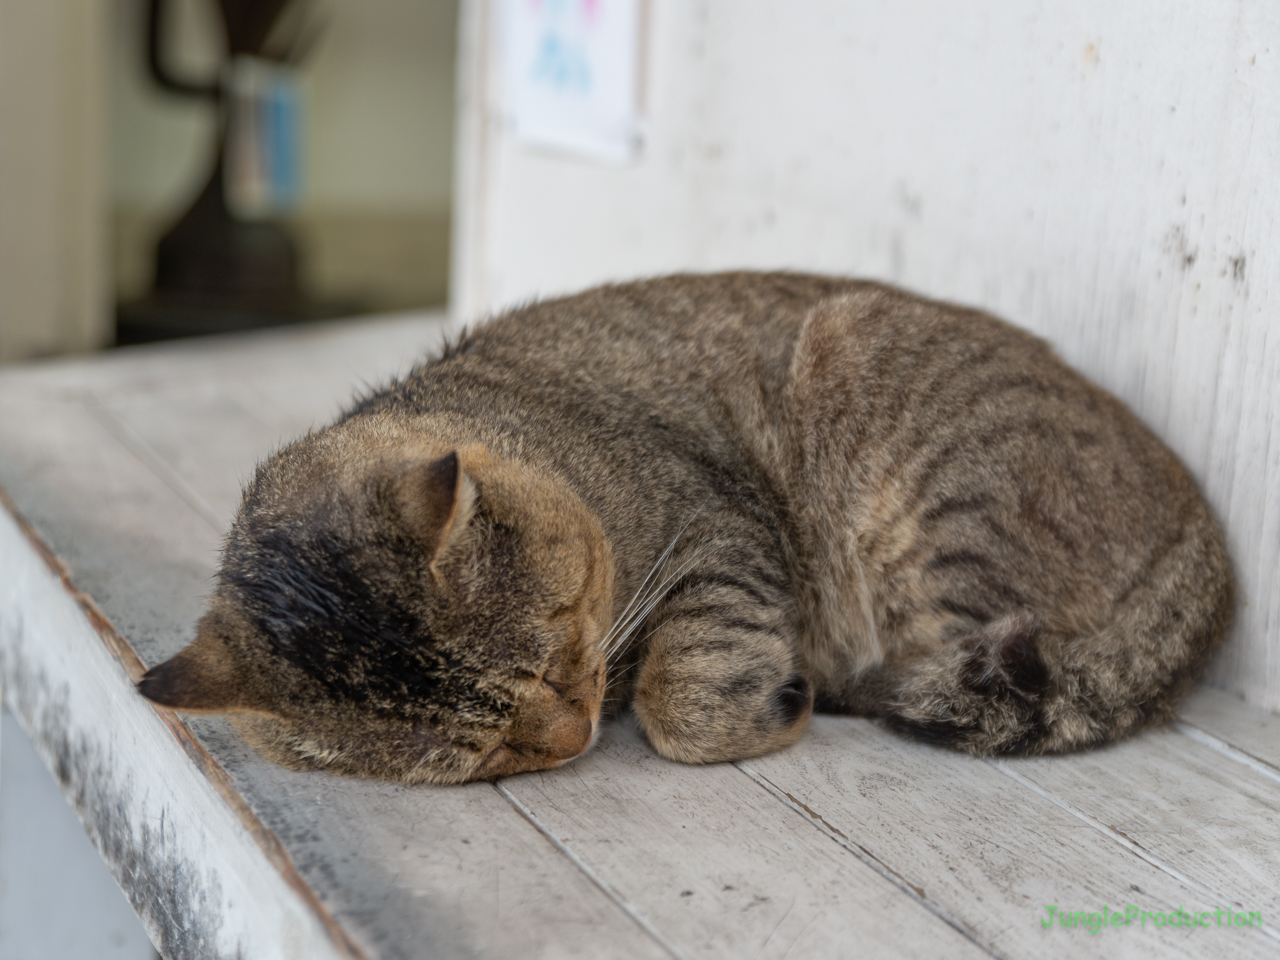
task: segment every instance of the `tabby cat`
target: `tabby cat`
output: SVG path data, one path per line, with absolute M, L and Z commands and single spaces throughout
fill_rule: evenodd
M 231 713 L 244 736 L 268 758 L 287 765 L 409 781 L 459 782 L 557 766 L 589 749 L 605 715 L 627 702 L 655 751 L 690 764 L 752 757 L 796 741 L 813 709 L 879 715 L 901 732 L 980 755 L 1059 752 L 1105 743 L 1167 718 L 1230 625 L 1234 582 L 1220 529 L 1185 468 L 1122 404 L 1066 367 L 1043 342 L 983 313 L 913 296 L 880 284 L 784 273 L 728 273 L 611 285 L 517 309 L 488 323 L 389 386 L 359 401 L 332 426 L 288 444 L 256 470 L 227 540 L 215 592 L 192 645 L 142 678 L 141 693 L 171 709 Z

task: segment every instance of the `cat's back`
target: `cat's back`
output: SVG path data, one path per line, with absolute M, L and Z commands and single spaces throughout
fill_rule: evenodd
M 428 416 L 463 424 L 476 440 L 506 448 L 514 436 L 560 460 L 597 459 L 625 437 L 627 456 L 675 456 L 698 447 L 721 459 L 735 459 L 765 431 L 773 430 L 797 335 L 808 313 L 822 300 L 869 286 L 857 281 L 794 273 L 735 272 L 679 275 L 601 286 L 570 296 L 539 301 L 507 311 L 467 332 L 438 356 L 414 369 L 410 375 L 365 398 L 347 413 L 347 418 L 382 413 L 397 417 Z
M 597 287 L 571 296 L 540 301 L 506 313 L 476 331 L 473 339 L 490 355 L 518 360 L 522 367 L 579 372 L 585 368 L 595 373 L 614 370 L 628 374 L 654 372 L 660 377 L 684 374 L 709 381 L 721 374 L 741 379 L 744 363 L 758 372 L 783 377 L 799 329 L 810 309 L 823 299 L 875 286 L 864 282 L 801 273 L 740 271 L 710 274 L 683 274 Z
M 1215 609 L 1206 621 L 1221 622 L 1229 603 L 1230 573 L 1219 529 L 1193 480 L 1178 459 L 1125 405 L 1069 367 L 1040 339 L 984 313 L 885 289 L 861 288 L 826 300 L 812 311 L 798 337 L 785 404 L 797 437 L 792 452 L 804 544 L 816 583 L 830 570 L 857 570 L 825 586 L 816 605 L 842 606 L 835 598 L 862 594 L 861 616 L 873 651 L 937 637 L 1016 611 L 1032 609 L 1072 634 L 1112 621 L 1121 602 L 1151 581 L 1175 544 L 1185 549 L 1179 572 L 1206 571 Z M 823 535 L 830 530 L 854 532 L 848 539 Z

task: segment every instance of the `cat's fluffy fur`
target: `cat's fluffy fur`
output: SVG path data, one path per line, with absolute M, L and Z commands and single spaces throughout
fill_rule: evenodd
M 1166 718 L 1230 625 L 1233 583 L 1221 532 L 1184 467 L 1122 404 L 1069 369 L 1039 340 L 983 313 L 926 300 L 880 285 L 804 275 L 735 273 L 613 285 L 511 311 L 357 405 L 334 425 L 287 446 L 258 469 L 229 537 L 217 590 L 194 645 L 144 678 L 142 692 L 174 708 L 235 711 L 249 739 L 274 760 L 373 776 L 453 781 L 558 765 L 587 747 L 609 702 L 629 701 L 648 739 L 662 755 L 692 763 L 752 756 L 794 741 L 814 708 L 882 715 L 902 732 L 979 754 L 1058 752 L 1103 743 Z

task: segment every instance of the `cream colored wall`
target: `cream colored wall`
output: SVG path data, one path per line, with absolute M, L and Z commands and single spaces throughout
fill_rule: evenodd
M 451 202 L 456 28 L 456 2 L 449 0 L 329 0 L 331 28 L 305 74 L 305 89 L 312 109 L 307 122 L 307 179 L 305 209 L 447 213 Z
M 100 346 L 112 337 L 107 270 L 105 147 L 105 0 L 0 0 L 0 362 Z
M 464 14 L 463 91 L 453 307 L 460 321 L 535 295 L 571 290 L 599 281 L 685 269 L 792 267 L 883 278 L 923 292 L 989 308 L 1048 337 L 1070 361 L 1129 402 L 1190 464 L 1227 526 L 1241 585 L 1238 627 L 1210 670 L 1214 683 L 1272 709 L 1280 709 L 1280 469 L 1280 264 L 1274 253 L 1280 237 L 1280 6 L 1238 1 L 1136 0 L 1036 4 L 991 0 L 959 5 L 941 0 L 813 0 L 791 5 L 761 0 L 650 0 L 647 143 L 638 163 L 613 167 L 530 150 L 511 142 L 502 122 L 491 0 L 468 0 Z
M 171 215 L 190 200 L 206 177 L 215 130 L 215 112 L 212 104 L 163 92 L 147 76 L 144 54 L 145 0 L 110 0 L 110 102 L 111 110 L 110 197 L 113 207 L 141 215 Z M 207 0 L 166 0 L 170 16 L 165 35 L 167 59 L 177 74 L 207 80 L 218 67 L 220 51 L 216 4 Z
M 456 7 L 454 0 L 330 0 L 322 6 L 329 27 L 301 74 L 304 103 L 304 193 L 293 224 L 306 255 L 304 283 L 315 297 L 357 298 L 382 309 L 443 301 L 445 295 L 452 179 L 454 70 Z M 112 48 L 113 149 L 112 164 L 116 286 L 125 299 L 143 294 L 150 283 L 154 238 L 191 198 L 207 175 L 214 120 L 211 108 L 155 90 L 142 72 L 143 0 L 115 0 Z M 211 0 L 172 0 L 175 13 L 171 34 L 175 66 L 191 76 L 207 76 L 216 58 L 216 28 Z

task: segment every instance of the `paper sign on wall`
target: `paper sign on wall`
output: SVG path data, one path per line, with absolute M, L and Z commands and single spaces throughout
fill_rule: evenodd
M 625 161 L 635 157 L 641 145 L 641 123 L 638 109 L 641 0 L 503 0 L 503 65 L 506 118 L 518 140 L 583 154 L 600 160 Z

